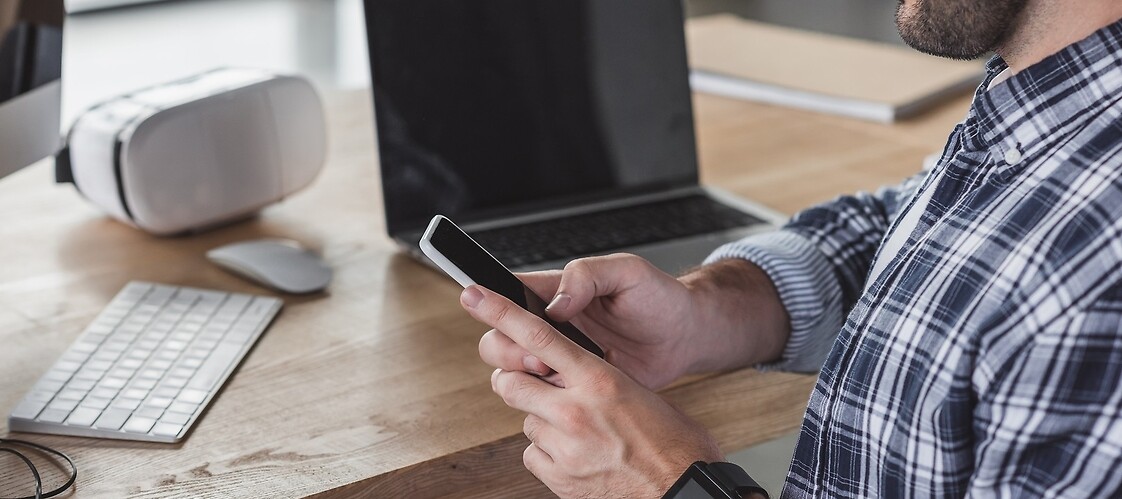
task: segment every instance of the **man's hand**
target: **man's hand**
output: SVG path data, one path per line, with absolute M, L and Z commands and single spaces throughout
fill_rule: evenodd
M 524 425 L 524 432 L 531 442 L 524 454 L 524 465 L 554 492 L 563 497 L 660 497 L 692 461 L 721 461 L 721 455 L 713 439 L 702 428 L 659 397 L 612 366 L 571 342 L 542 320 L 499 295 L 478 286 L 471 286 L 461 294 L 461 303 L 474 318 L 495 328 L 489 335 L 498 335 L 553 368 L 564 381 L 561 388 L 520 370 L 497 369 L 492 376 L 492 388 L 510 406 L 528 413 Z
M 776 358 L 786 340 L 788 320 L 776 293 L 766 275 L 755 266 L 743 261 L 729 261 L 711 265 L 678 279 L 664 273 L 642 258 L 633 255 L 617 254 L 572 261 L 562 272 L 540 272 L 519 275 L 523 282 L 542 297 L 554 297 L 547 311 L 554 320 L 572 322 L 605 350 L 606 360 L 648 388 L 661 388 L 684 374 L 735 368 Z M 550 367 L 501 334 L 490 332 L 480 340 L 480 354 L 484 361 L 506 370 L 520 370 L 541 375 L 550 374 Z M 549 375 L 550 382 L 564 383 L 557 375 Z
M 693 356 L 690 351 L 696 345 L 690 342 L 688 333 L 696 326 L 691 293 L 682 283 L 637 256 L 624 254 L 574 260 L 561 272 L 541 272 L 521 275 L 522 280 L 539 295 L 553 298 L 547 311 L 552 318 L 559 321 L 571 321 L 605 350 L 606 360 L 650 389 L 659 389 L 685 373 Z M 491 337 L 483 341 L 494 340 L 498 343 L 503 339 Z M 487 345 L 481 341 L 481 354 Z M 510 368 L 500 363 L 497 367 Z

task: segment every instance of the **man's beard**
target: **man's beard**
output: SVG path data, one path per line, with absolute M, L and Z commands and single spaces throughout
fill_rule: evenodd
M 974 59 L 998 48 L 1009 34 L 1027 0 L 916 0 L 916 4 L 906 7 L 901 0 L 896 8 L 896 21 L 899 32 L 904 41 L 913 48 L 929 54 L 956 59 Z

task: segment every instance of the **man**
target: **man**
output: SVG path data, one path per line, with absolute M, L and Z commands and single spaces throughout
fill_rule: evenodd
M 480 356 L 496 368 L 491 384 L 508 405 L 527 412 L 525 466 L 561 497 L 660 497 L 692 462 L 722 460 L 711 436 L 651 392 L 683 374 L 761 364 L 782 369 L 819 372 L 782 496 L 937 497 L 1107 497 L 1122 493 L 1122 179 L 1122 2 L 1107 0 L 903 0 L 896 20 L 903 38 L 919 51 L 970 59 L 992 50 L 997 54 L 964 122 L 955 128 L 935 169 L 875 194 L 844 197 L 800 213 L 781 230 L 722 247 L 699 270 L 675 280 L 635 257 L 620 255 L 576 261 L 562 272 L 524 276 L 540 295 L 554 296 L 548 311 L 557 319 L 572 319 L 608 352 L 606 363 L 578 348 L 539 320 L 485 289 L 466 288 L 461 303 L 475 318 L 495 328 L 481 339 Z

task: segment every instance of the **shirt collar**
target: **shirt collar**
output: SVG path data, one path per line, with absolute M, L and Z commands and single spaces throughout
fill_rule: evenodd
M 1009 66 L 997 55 L 986 63 L 987 76 L 978 89 L 964 125 L 964 146 L 971 150 L 990 150 L 997 153 L 999 158 L 1005 157 L 1015 150 L 1015 157 L 1029 156 L 1033 150 L 1059 139 L 1057 128 L 1073 130 L 1072 124 L 1093 119 L 1099 112 L 1113 103 L 1122 84 L 1122 21 L 1118 21 L 1069 46 L 990 88 L 991 82 Z

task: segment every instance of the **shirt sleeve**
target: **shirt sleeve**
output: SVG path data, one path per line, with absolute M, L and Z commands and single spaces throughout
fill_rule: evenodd
M 1000 362 L 983 362 L 976 371 L 973 382 L 979 396 L 974 413 L 975 458 L 976 466 L 970 482 L 969 497 L 1120 497 L 1122 493 L 1122 399 L 1122 303 L 1122 283 L 1116 283 L 1090 303 L 1065 310 L 1059 319 L 1043 325 L 1031 320 L 1018 320 L 1019 330 L 1006 335 L 1027 338 L 1016 348 L 1005 348 Z
M 706 263 L 732 258 L 747 260 L 760 267 L 774 283 L 791 321 L 791 334 L 779 361 L 759 368 L 803 372 L 813 372 L 819 370 L 839 331 L 847 311 L 852 308 L 860 294 L 877 250 L 897 214 L 914 195 L 928 172 L 922 172 L 895 186 L 882 188 L 873 194 L 863 193 L 842 197 L 799 213 L 778 231 L 754 235 L 720 247 L 706 259 Z

